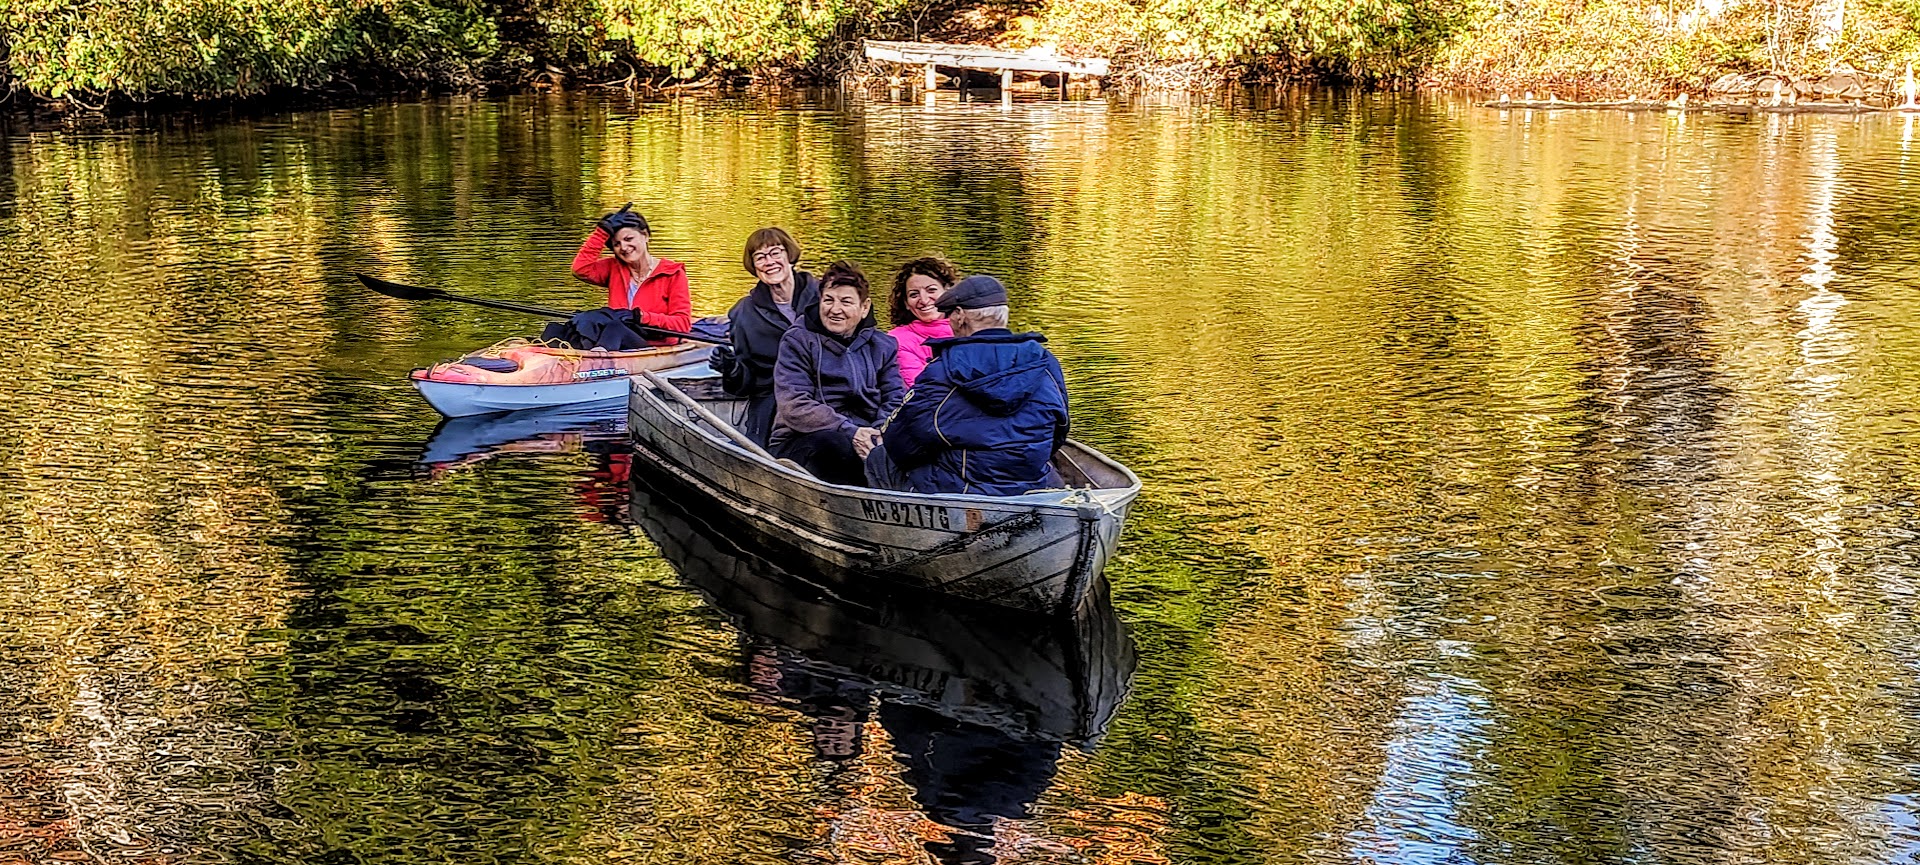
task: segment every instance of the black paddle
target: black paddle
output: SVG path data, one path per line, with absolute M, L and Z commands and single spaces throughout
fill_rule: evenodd
M 439 289 L 412 286 L 386 281 L 363 274 L 355 274 L 367 287 L 377 293 L 404 300 L 443 300 L 524 313 L 551 318 L 568 319 L 574 314 L 566 311 L 534 305 L 456 295 Z M 698 334 L 677 331 L 641 324 L 636 321 L 631 326 L 637 331 L 718 345 L 732 345 L 729 340 Z

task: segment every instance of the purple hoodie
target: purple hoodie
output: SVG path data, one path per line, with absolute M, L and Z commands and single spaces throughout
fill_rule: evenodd
M 870 316 L 846 343 L 827 332 L 818 321 L 816 307 L 810 310 L 804 326 L 791 328 L 783 335 L 773 373 L 773 386 L 777 407 L 769 448 L 777 453 L 784 442 L 795 435 L 836 428 L 850 435 L 861 426 L 875 426 L 897 408 L 904 395 L 897 358 L 898 348 L 896 340 L 872 326 Z

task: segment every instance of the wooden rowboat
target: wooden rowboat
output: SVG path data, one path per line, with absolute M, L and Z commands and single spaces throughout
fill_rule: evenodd
M 1116 549 L 1123 524 L 1141 483 L 1132 472 L 1090 447 L 1070 440 L 1055 462 L 1068 487 L 1009 497 L 904 493 L 827 484 L 790 463 L 777 461 L 736 431 L 747 404 L 722 392 L 717 377 L 676 373 L 671 377 L 646 372 L 632 380 L 628 430 L 635 446 L 636 469 L 653 471 L 685 493 L 713 501 L 735 513 L 760 544 L 801 556 L 829 580 L 931 591 L 963 599 L 1049 615 L 1069 614 L 1083 608 L 1091 587 Z
M 664 370 L 704 362 L 711 354 L 712 346 L 688 342 L 631 351 L 587 351 L 553 347 L 523 340 L 509 340 L 451 361 L 411 371 L 410 380 L 430 405 L 448 418 L 550 406 L 625 399 L 630 377 L 643 371 Z

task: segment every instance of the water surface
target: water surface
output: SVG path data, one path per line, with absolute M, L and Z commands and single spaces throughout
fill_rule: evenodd
M 0 317 L 15 359 L 0 396 L 0 862 L 1101 862 L 1106 863 L 1911 862 L 1920 852 L 1914 464 L 1920 401 L 1920 170 L 1914 118 L 1502 112 L 1439 96 L 1305 94 L 1208 105 L 869 103 L 782 97 L 654 103 L 551 97 L 388 105 L 221 122 L 172 119 L 115 127 L 11 125 L 0 142 Z M 532 327 L 521 315 L 369 296 L 352 272 L 555 306 L 597 303 L 565 265 L 595 218 L 631 199 L 653 224 L 655 251 L 688 264 L 697 312 L 723 312 L 748 285 L 737 243 L 764 223 L 793 228 L 813 265 L 850 256 L 883 281 L 903 258 L 936 251 L 1011 285 L 1017 326 L 1045 330 L 1070 379 L 1076 435 L 1134 466 L 1147 485 L 1108 580 L 1126 646 L 1088 656 L 1131 671 L 1131 695 L 1083 736 L 1049 727 L 1011 692 L 985 695 L 1005 715 L 961 720 L 927 710 L 937 682 L 866 627 L 942 615 L 812 595 L 745 550 L 654 544 L 676 509 L 626 485 L 629 460 L 612 420 L 447 433 L 403 380 L 407 370 Z M 723 589 L 789 585 L 795 605 L 851 636 L 806 647 Z M 939 633 L 1032 651 L 1055 644 L 966 624 Z

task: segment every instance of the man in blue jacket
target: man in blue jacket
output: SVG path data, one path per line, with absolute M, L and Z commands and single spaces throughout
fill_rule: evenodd
M 934 356 L 886 426 L 880 443 L 865 454 L 868 482 L 877 487 L 927 493 L 1014 495 L 1062 485 L 1051 458 L 1066 441 L 1069 427 L 1066 387 L 1059 363 L 1038 333 L 1012 333 L 1008 328 L 1008 299 L 1003 285 L 993 277 L 978 275 L 965 278 L 943 293 L 936 304 L 953 326 L 954 337 L 927 341 Z

